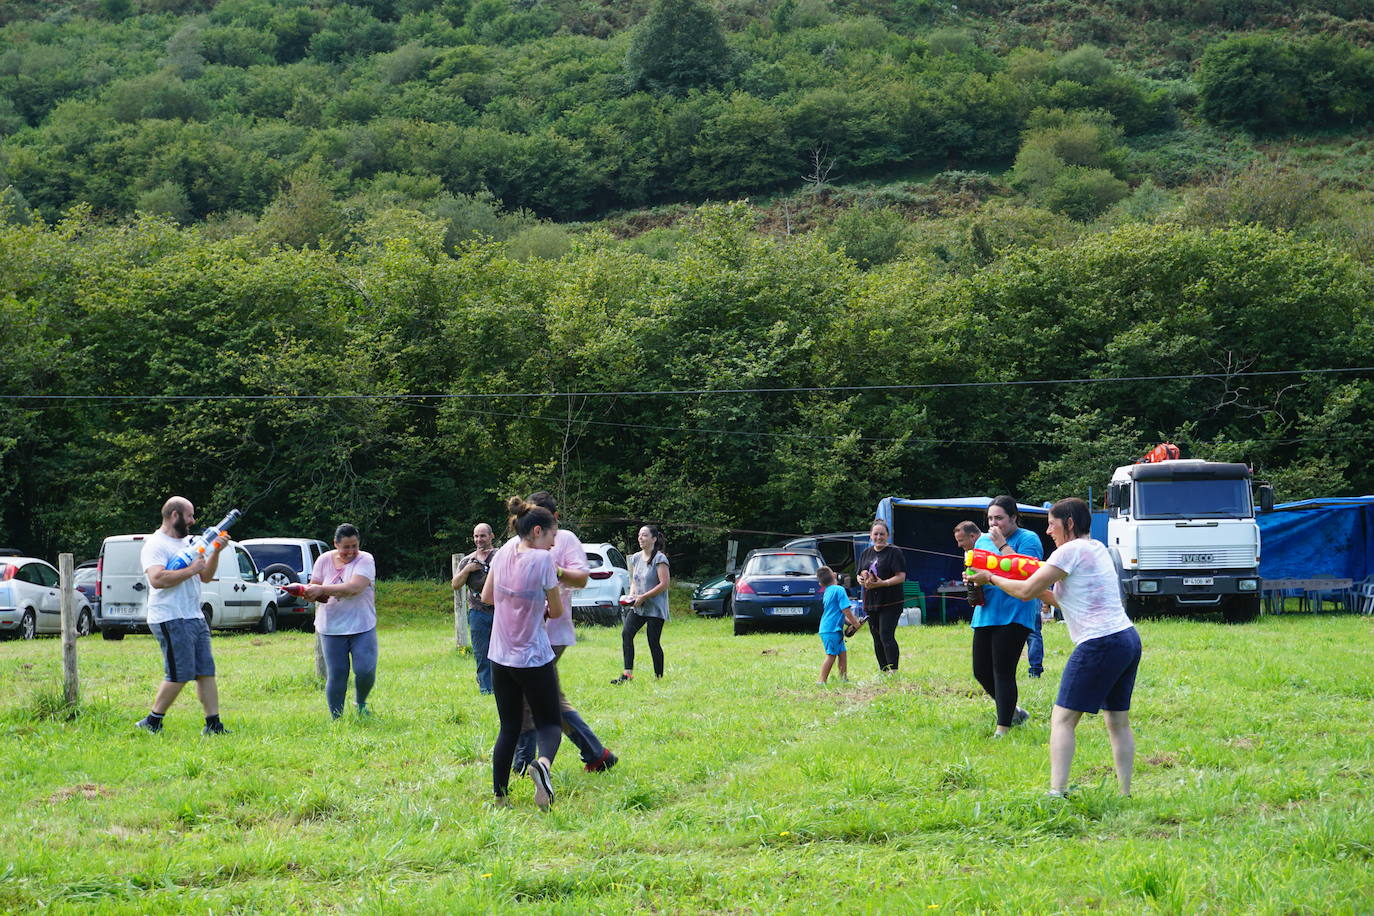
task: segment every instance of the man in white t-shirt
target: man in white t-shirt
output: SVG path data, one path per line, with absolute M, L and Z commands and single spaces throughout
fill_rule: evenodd
M 165 679 L 157 691 L 149 715 L 137 723 L 137 727 L 154 734 L 162 730 L 163 718 L 186 684 L 194 679 L 205 716 L 204 735 L 225 735 L 226 730 L 220 720 L 214 661 L 211 651 L 209 627 L 201 611 L 201 585 L 213 581 L 224 542 L 217 538 L 207 556 L 199 557 L 182 569 L 168 570 L 167 566 L 188 544 L 195 522 L 194 508 L 189 500 L 174 495 L 162 506 L 162 526 L 145 539 L 141 554 L 141 563 L 150 587 L 147 609 L 147 623 L 163 652 Z

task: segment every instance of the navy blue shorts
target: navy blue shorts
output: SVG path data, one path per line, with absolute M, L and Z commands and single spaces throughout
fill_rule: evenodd
M 1075 647 L 1063 671 L 1056 704 L 1067 709 L 1096 714 L 1101 708 L 1111 711 L 1124 711 L 1129 709 L 1143 645 L 1135 628 L 1131 627 L 1107 636 L 1086 640 Z
M 151 629 L 163 650 L 165 678 L 168 682 L 185 683 L 201 677 L 214 677 L 215 665 L 211 650 L 210 630 L 203 617 L 170 620 L 149 625 Z

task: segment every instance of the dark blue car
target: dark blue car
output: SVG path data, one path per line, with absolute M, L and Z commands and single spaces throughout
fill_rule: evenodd
M 821 619 L 823 591 L 816 580 L 816 572 L 823 563 L 821 555 L 814 550 L 783 548 L 767 548 L 751 551 L 747 556 L 740 572 L 735 575 L 733 602 L 734 635 L 741 635 L 762 628 L 817 630 Z

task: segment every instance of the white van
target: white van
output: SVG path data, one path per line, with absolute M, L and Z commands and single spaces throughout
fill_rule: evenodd
M 269 633 L 276 631 L 279 589 L 263 583 L 251 555 L 232 540 L 221 553 L 215 579 L 202 585 L 202 611 L 211 627 L 217 629 L 256 628 L 258 632 Z M 112 536 L 105 539 L 101 547 L 98 565 L 98 588 L 101 599 L 95 623 L 105 640 L 117 640 L 132 632 L 147 632 L 146 609 L 149 586 L 140 561 L 145 534 Z

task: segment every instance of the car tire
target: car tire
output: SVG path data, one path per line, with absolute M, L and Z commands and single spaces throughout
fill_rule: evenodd
M 92 614 L 88 611 L 82 611 L 78 619 L 76 626 L 76 635 L 78 638 L 92 635 L 94 632 L 94 623 Z
M 277 628 L 277 609 L 275 604 L 269 603 L 258 623 L 256 629 L 258 633 L 265 634 L 270 634 L 276 632 Z
M 37 638 L 36 623 L 36 616 L 33 609 L 26 610 L 21 620 L 19 634 L 21 639 L 30 640 Z
M 315 626 L 313 617 L 308 616 L 303 618 L 302 618 L 299 624 L 299 629 L 304 633 L 313 634 L 315 631 Z
M 126 634 L 122 629 L 103 629 L 100 631 L 103 640 L 108 641 L 118 641 L 123 640 Z
M 733 624 L 733 632 L 735 636 L 740 636 L 747 635 L 751 629 L 750 624 L 746 621 L 739 618 L 735 618 Z
M 280 563 L 268 565 L 262 572 L 262 582 L 277 588 L 290 584 L 299 583 L 299 573 L 286 564 Z
M 211 605 L 206 604 L 201 608 L 207 627 L 213 629 L 213 609 Z

